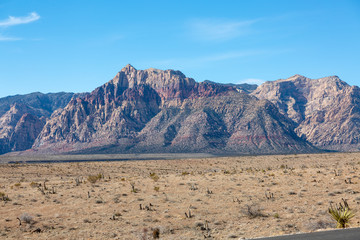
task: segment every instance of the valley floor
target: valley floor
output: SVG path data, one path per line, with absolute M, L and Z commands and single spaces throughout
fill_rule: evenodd
M 0 239 L 152 239 L 158 232 L 161 239 L 242 239 L 312 231 L 334 228 L 336 225 L 327 212 L 330 203 L 339 203 L 346 198 L 350 207 L 356 214 L 350 223 L 350 227 L 358 227 L 360 220 L 360 153 L 328 153 L 322 154 L 256 156 L 205 158 L 192 159 L 107 162 L 46 163 L 38 164 L 0 164 Z M 21 219 L 21 227 L 17 218 Z

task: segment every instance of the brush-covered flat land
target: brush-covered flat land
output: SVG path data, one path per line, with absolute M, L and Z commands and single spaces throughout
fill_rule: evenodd
M 15 164 L 7 163 L 0 164 L 0 239 L 151 239 L 159 237 L 163 239 L 244 239 L 312 231 L 334 228 L 336 224 L 327 213 L 330 203 L 334 205 L 346 200 L 355 215 L 350 223 L 350 227 L 358 227 L 360 219 L 360 153 L 329 153 L 323 154 L 193 158 L 174 160 L 162 160 L 56 163 Z

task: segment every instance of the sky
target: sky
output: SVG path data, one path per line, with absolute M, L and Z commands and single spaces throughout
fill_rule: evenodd
M 300 0 L 269 0 L 177 1 L 151 1 L 41 0 L 0 0 L 0 97 L 35 92 L 89 92 L 113 78 L 128 63 L 139 69 L 153 68 L 178 70 L 199 82 L 206 80 L 224 83 L 251 83 L 260 84 L 265 81 L 283 79 L 298 74 L 311 78 L 318 78 L 335 75 L 351 85 L 360 85 L 360 1 L 356 0 Z

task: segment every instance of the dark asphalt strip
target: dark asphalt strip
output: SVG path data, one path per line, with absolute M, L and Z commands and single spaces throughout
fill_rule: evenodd
M 289 235 L 273 237 L 265 238 L 258 238 L 255 240 L 360 240 L 360 228 L 351 228 L 349 229 L 334 230 L 328 231 L 321 231 L 312 233 L 302 234 Z

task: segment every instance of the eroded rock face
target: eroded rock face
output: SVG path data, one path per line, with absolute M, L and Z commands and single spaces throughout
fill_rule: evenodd
M 13 132 L 10 138 L 10 141 L 11 151 L 21 151 L 26 150 L 31 148 L 35 140 L 45 124 L 45 119 L 44 117 L 40 118 L 29 113 L 25 113 L 17 123 Z
M 4 153 L 12 151 L 17 151 L 29 149 L 32 145 L 40 132 L 45 123 L 45 119 L 40 119 L 34 114 L 34 110 L 23 104 L 14 104 L 4 115 L 0 117 L 0 142 L 1 146 L 0 149 L 0 153 Z
M 285 79 L 272 82 L 267 82 L 258 87 L 252 94 L 260 99 L 267 99 L 276 105 L 280 111 L 294 121 L 297 125 L 295 129 L 296 133 L 300 136 L 305 136 L 308 141 L 320 148 L 345 151 L 354 150 L 359 150 L 360 138 L 360 89 L 356 86 L 351 86 L 341 80 L 336 76 L 327 77 L 318 79 L 311 79 L 298 75 Z
M 77 97 L 85 95 L 81 93 L 78 94 L 62 92 L 56 93 L 52 93 L 44 94 L 40 92 L 30 93 L 30 94 L 10 96 L 2 98 L 0 98 L 0 117 L 4 114 L 15 104 L 20 104 L 25 105 L 32 109 L 35 114 L 39 117 L 45 116 L 47 119 L 56 109 L 65 107 L 73 97 Z
M 22 151 L 31 148 L 35 140 L 45 124 L 46 118 L 50 116 L 54 110 L 66 106 L 73 96 L 82 96 L 85 94 L 61 93 L 51 93 L 47 94 L 37 93 L 31 93 L 31 94 L 11 96 L 0 99 L 0 154 L 6 153 L 12 151 Z
M 313 147 L 294 133 L 294 123 L 280 113 L 274 105 L 265 100 L 260 101 L 256 98 L 240 92 L 233 86 L 208 82 L 198 83 L 178 71 L 153 69 L 137 70 L 128 64 L 111 80 L 84 97 L 74 99 L 61 111 L 55 111 L 35 141 L 33 148 L 38 151 L 49 152 L 89 151 L 102 148 L 104 152 L 206 152 L 215 152 L 224 153 L 231 152 L 256 153 L 300 152 L 314 151 Z

